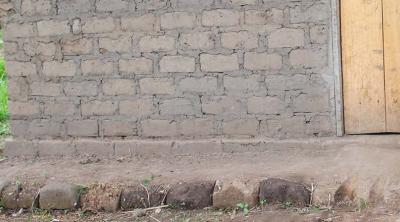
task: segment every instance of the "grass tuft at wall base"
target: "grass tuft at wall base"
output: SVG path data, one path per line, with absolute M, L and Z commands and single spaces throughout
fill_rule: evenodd
M 1 55 L 0 60 L 0 136 L 4 136 L 9 135 L 9 125 L 8 121 L 9 117 L 8 106 L 8 84 L 7 75 L 5 67 L 5 61 L 3 57 Z M 0 39 L 1 41 L 0 48 L 2 48 L 2 39 Z

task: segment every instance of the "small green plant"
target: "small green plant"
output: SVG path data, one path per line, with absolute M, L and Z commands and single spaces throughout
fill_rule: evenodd
M 316 204 L 314 204 L 308 207 L 308 211 L 312 213 L 317 213 L 324 210 L 325 209 L 320 206 L 321 205 Z
M 79 212 L 79 214 L 78 214 L 80 218 L 85 218 L 90 216 L 93 215 L 93 212 L 86 210 L 84 211 Z
M 88 191 L 88 187 L 87 187 L 83 185 L 78 185 L 78 193 L 79 197 L 80 197 Z
M 153 175 L 149 176 L 151 177 L 146 178 L 142 181 L 142 185 L 146 187 L 148 187 L 150 184 L 155 178 L 155 176 Z
M 33 208 L 32 214 L 30 218 L 28 220 L 30 219 L 30 221 L 52 221 L 54 218 L 50 213 L 49 211 L 41 209 L 35 208 L 34 210 Z
M 33 215 L 29 215 L 27 219 L 27 222 L 33 222 Z
M 172 203 L 167 206 L 171 209 L 177 209 L 178 207 L 176 204 Z
M 17 186 L 21 186 L 22 184 L 22 183 L 18 178 L 15 182 L 16 187 Z
M 8 109 L 8 83 L 6 69 L 4 57 L 0 56 L 0 136 L 8 136 L 9 134 L 9 125 L 8 120 L 9 116 Z M 3 32 L 4 31 L 0 30 L 0 49 L 4 48 L 3 47 Z
M 290 208 L 294 205 L 293 204 L 291 201 L 287 201 L 283 203 L 282 202 L 281 207 L 285 209 Z
M 0 136 L 5 136 L 9 135 L 9 126 L 8 119 L 9 115 L 8 110 L 8 83 L 6 71 L 5 66 L 5 62 L 4 58 L 0 57 Z
M 34 215 L 41 215 L 49 213 L 47 212 L 49 211 L 38 208 L 33 208 L 32 213 Z
M 321 206 L 317 204 L 313 204 L 305 208 L 302 208 L 300 211 L 301 214 L 305 214 L 318 213 L 322 211 L 327 210 L 327 208 L 321 207 Z
M 361 212 L 368 208 L 368 203 L 365 199 L 361 198 L 359 198 L 358 201 L 356 209 L 357 212 Z
M 266 199 L 262 199 L 261 201 L 260 199 L 260 205 L 263 206 L 267 205 L 268 201 Z
M 248 215 L 249 211 L 250 211 L 249 209 L 249 205 L 246 203 L 238 203 L 236 206 L 238 210 L 239 210 L 243 211 L 244 215 Z
M 40 184 L 37 180 L 33 180 L 31 183 L 31 185 L 35 187 L 40 186 Z
M 0 135 L 4 136 L 8 136 L 10 133 L 10 129 L 9 124 L 7 120 L 3 120 L 5 121 L 0 121 Z

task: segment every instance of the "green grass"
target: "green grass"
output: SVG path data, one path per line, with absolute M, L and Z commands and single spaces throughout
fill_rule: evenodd
M 8 120 L 8 97 L 7 84 L 8 86 L 7 75 L 5 69 L 5 62 L 3 58 L 0 58 L 0 122 L 4 122 L 4 121 Z M 1 131 L 0 133 L 1 135 Z
M 7 92 L 8 84 L 7 77 L 5 69 L 5 64 L 4 60 L 1 56 L 0 59 L 0 160 L 4 159 L 3 158 L 2 154 L 2 150 L 4 143 L 4 139 L 2 139 L 10 134 L 8 118 L 9 117 L 8 110 L 8 90 Z
M 9 135 L 9 125 L 8 121 L 9 117 L 8 108 L 8 83 L 6 70 L 5 65 L 5 61 L 2 55 L 0 57 L 0 137 L 3 137 Z M 3 41 L 2 36 L 3 38 L 3 33 L 0 29 L 0 49 L 3 48 Z
M 0 54 L 0 160 L 4 159 L 2 149 L 4 145 L 4 138 L 10 135 L 9 121 L 8 104 L 8 82 L 6 70 L 5 66 L 5 62 L 4 58 L 2 54 Z M 3 48 L 3 32 L 4 31 L 0 30 L 0 50 L 4 49 Z

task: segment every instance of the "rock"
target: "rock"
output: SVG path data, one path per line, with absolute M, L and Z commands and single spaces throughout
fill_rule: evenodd
M 82 195 L 81 200 L 81 206 L 83 210 L 88 211 L 94 211 L 94 212 L 98 211 L 115 212 L 119 209 L 119 205 L 121 194 L 121 187 L 108 184 L 96 184 L 89 187 L 86 193 Z
M 265 180 L 261 181 L 260 185 L 260 189 L 259 200 L 265 200 L 269 203 L 290 203 L 296 206 L 304 206 L 309 204 L 311 196 L 311 192 L 307 188 L 305 185 L 298 183 L 276 178 L 272 178 Z
M 249 207 L 255 207 L 258 203 L 259 187 L 260 183 L 257 181 L 243 181 L 239 180 L 227 181 L 217 181 L 214 189 L 213 198 L 213 207 L 222 209 L 229 208 L 235 208 L 238 203 L 245 203 L 249 205 Z
M 6 186 L 7 187 L 11 182 L 8 180 L 4 179 L 0 179 L 0 195 Z
M 212 206 L 212 200 L 213 190 L 215 185 L 215 181 L 203 181 L 201 182 L 185 182 L 177 184 L 172 186 L 167 196 L 167 204 L 175 206 L 184 209 L 201 209 L 207 207 Z
M 20 190 L 18 198 L 18 207 L 28 209 L 32 207 L 38 207 L 38 193 L 40 189 L 40 184 L 30 183 L 26 182 L 22 184 L 22 188 Z
M 57 209 L 61 210 L 66 209 L 73 209 L 77 207 L 79 203 L 79 198 L 80 188 L 79 186 L 65 183 L 53 183 L 47 185 L 40 189 L 39 204 L 41 209 L 47 209 L 45 210 L 53 209 Z
M 31 184 L 27 182 L 21 182 L 23 183 L 17 182 L 19 183 L 9 183 L 3 190 L 1 199 L 4 207 L 8 209 L 19 209 L 21 208 L 28 209 L 32 207 L 36 207 L 38 206 L 37 199 L 39 187 L 40 187 L 39 184 Z
M 371 206 L 376 206 L 380 204 L 384 203 L 385 199 L 385 194 L 384 196 L 385 190 L 385 185 L 383 180 L 379 179 L 375 181 L 375 182 L 372 186 L 369 193 L 368 201 Z
M 11 184 L 10 184 L 4 188 L 2 193 L 1 200 L 3 207 L 7 209 L 18 209 L 18 201 L 17 203 L 19 191 L 20 187 L 14 183 L 13 183 Z
M 2 194 L 4 189 L 11 183 L 9 180 L 4 179 L 0 179 L 0 204 L 2 201 L 2 195 L 4 194 Z
M 168 191 L 168 188 L 161 185 L 151 185 L 147 187 L 148 194 L 144 186 L 139 185 L 135 185 L 123 189 L 121 196 L 121 208 L 124 210 L 153 207 L 163 205 Z
M 357 182 L 356 178 L 352 177 L 350 178 L 349 178 L 341 184 L 341 185 L 336 191 L 334 195 L 334 197 L 335 205 L 350 205 L 352 204 L 356 197 L 356 186 Z

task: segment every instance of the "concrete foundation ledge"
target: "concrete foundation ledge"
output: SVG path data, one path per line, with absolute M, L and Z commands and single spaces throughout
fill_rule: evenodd
M 224 138 L 204 140 L 111 140 L 89 139 L 61 140 L 26 140 L 10 138 L 6 140 L 4 154 L 7 158 L 20 157 L 58 156 L 94 154 L 101 157 L 118 156 L 138 156 L 157 157 L 169 155 L 191 155 L 202 154 L 225 153 L 262 152 L 285 149 L 300 149 L 304 150 L 309 149 L 313 150 L 320 149 L 332 148 L 350 144 L 389 146 L 399 146 L 400 142 L 400 135 L 384 135 L 380 136 L 356 136 L 301 139 L 279 140 L 258 138 L 252 139 L 228 139 Z

